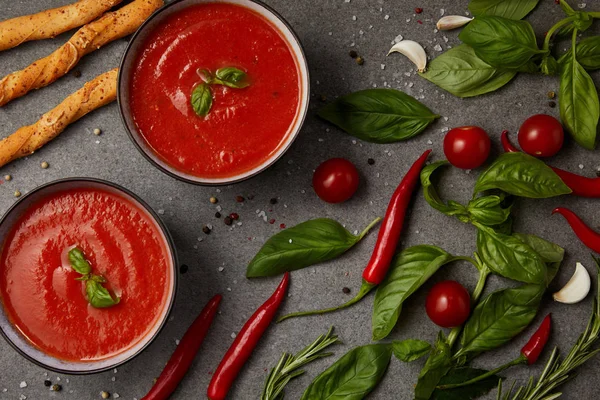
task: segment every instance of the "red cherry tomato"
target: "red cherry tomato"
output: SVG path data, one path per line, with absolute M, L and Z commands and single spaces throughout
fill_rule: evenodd
M 322 163 L 315 171 L 313 177 L 313 187 L 317 195 L 323 200 L 329 203 L 341 203 L 351 198 L 358 188 L 359 182 L 359 175 L 357 169 L 350 161 L 340 158 L 333 158 Z
M 439 326 L 447 328 L 451 328 L 462 325 L 468 318 L 470 314 L 470 296 L 468 291 L 459 283 L 455 281 L 443 281 L 436 284 L 429 293 L 426 300 L 426 310 L 427 314 L 432 321 Z
M 491 146 L 491 141 L 488 135 L 482 128 L 474 126 L 466 126 L 452 129 L 446 135 L 444 139 L 444 152 L 447 159 L 454 166 L 463 169 L 472 169 L 480 167 L 487 159 L 489 155 Z
M 563 128 L 560 122 L 555 118 L 551 116 L 543 114 L 538 114 L 527 119 L 520 128 L 518 134 L 518 142 L 523 151 L 535 157 L 550 157 L 558 153 L 563 146 L 564 136 Z

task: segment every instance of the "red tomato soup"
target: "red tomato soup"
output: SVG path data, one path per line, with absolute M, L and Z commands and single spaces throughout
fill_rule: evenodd
M 151 33 L 140 54 L 133 75 L 130 99 L 132 115 L 140 133 L 158 156 L 174 168 L 197 177 L 214 179 L 232 177 L 258 167 L 280 149 L 299 113 L 301 82 L 297 61 L 281 32 L 262 16 L 245 7 L 226 3 L 207 3 L 189 7 L 170 16 Z M 191 95 L 195 87 L 203 82 L 197 70 L 206 69 L 214 73 L 223 67 L 235 67 L 246 73 L 249 86 L 245 88 L 233 88 L 211 83 L 213 105 L 207 117 L 197 116 L 191 103 Z
M 147 213 L 129 200 L 111 192 L 95 189 L 77 189 L 57 193 L 33 204 L 18 221 L 5 241 L 0 260 L 0 292 L 6 313 L 11 321 L 30 342 L 44 352 L 58 358 L 71 361 L 87 361 L 103 359 L 122 352 L 138 343 L 155 327 L 163 313 L 170 295 L 172 262 L 162 234 Z M 109 308 L 93 308 L 86 298 L 85 283 L 76 280 L 80 275 L 72 269 L 68 260 L 68 251 L 75 246 L 79 247 L 91 265 L 93 273 L 106 277 L 105 287 L 121 297 L 120 303 Z

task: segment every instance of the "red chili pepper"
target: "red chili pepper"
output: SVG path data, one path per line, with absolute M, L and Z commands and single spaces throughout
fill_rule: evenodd
M 188 329 L 154 385 L 149 392 L 142 400 L 167 400 L 177 387 L 187 372 L 205 337 L 212 323 L 222 299 L 222 295 L 215 295 L 207 304 L 199 315 Z
M 600 178 L 590 178 L 579 175 L 557 168 L 550 166 L 553 170 L 572 191 L 572 194 L 577 196 L 591 198 L 600 198 Z M 518 152 L 519 150 L 513 146 L 508 137 L 508 131 L 503 131 L 501 138 L 502 145 L 505 152 Z
M 211 380 L 210 384 L 207 391 L 207 395 L 210 400 L 221 400 L 225 399 L 233 383 L 240 371 L 251 355 L 256 346 L 275 316 L 288 288 L 289 282 L 289 273 L 286 273 L 281 282 L 271 297 L 262 305 L 258 309 L 245 324 L 221 361 Z
M 530 365 L 534 364 L 538 359 L 547 342 L 548 341 L 551 329 L 551 314 L 549 314 L 543 319 L 542 323 L 536 332 L 532 336 L 529 341 L 525 344 L 521 350 L 521 354 L 527 359 L 527 363 Z
M 600 234 L 592 229 L 584 223 L 582 219 L 569 209 L 558 207 L 553 210 L 552 215 L 557 213 L 563 216 L 567 221 L 576 235 L 587 247 L 600 254 Z
M 292 313 L 279 318 L 278 322 L 293 317 L 326 313 L 346 308 L 356 303 L 366 296 L 371 290 L 382 282 L 385 278 L 392 260 L 395 254 L 402 230 L 405 217 L 410 201 L 417 185 L 420 181 L 420 174 L 431 151 L 427 149 L 411 167 L 392 196 L 379 232 L 376 244 L 370 260 L 363 272 L 363 283 L 357 295 L 351 300 L 343 305 L 321 310 Z

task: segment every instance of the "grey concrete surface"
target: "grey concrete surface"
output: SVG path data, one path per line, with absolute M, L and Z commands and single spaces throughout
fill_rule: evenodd
M 218 188 L 192 186 L 175 180 L 158 171 L 141 156 L 125 134 L 114 103 L 69 127 L 61 136 L 34 155 L 0 169 L 0 175 L 11 174 L 14 180 L 0 184 L 0 212 L 5 212 L 15 200 L 14 190 L 25 193 L 41 184 L 63 177 L 88 176 L 111 180 L 134 191 L 160 213 L 175 239 L 180 259 L 190 270 L 181 276 L 176 305 L 170 321 L 158 339 L 142 355 L 115 371 L 90 376 L 72 377 L 48 372 L 23 359 L 6 343 L 0 340 L 0 399 L 98 399 L 103 389 L 123 399 L 140 399 L 153 383 L 187 327 L 213 293 L 224 294 L 221 312 L 192 367 L 173 399 L 203 399 L 211 374 L 247 317 L 271 294 L 279 279 L 245 280 L 245 267 L 267 238 L 279 231 L 279 224 L 293 225 L 313 217 L 332 217 L 344 223 L 353 232 L 384 213 L 390 195 L 413 160 L 426 148 L 434 148 L 433 160 L 443 158 L 442 141 L 445 129 L 468 124 L 482 125 L 494 139 L 493 153 L 499 153 L 499 133 L 505 128 L 515 133 L 523 119 L 539 111 L 558 115 L 558 109 L 548 108 L 547 91 L 559 91 L 556 78 L 521 75 L 499 92 L 465 101 L 446 94 L 415 74 L 413 66 L 401 55 L 385 56 L 397 34 L 424 43 L 431 58 L 439 54 L 433 47 L 439 44 L 443 49 L 458 44 L 457 32 L 434 32 L 442 8 L 446 14 L 465 14 L 467 1 L 437 0 L 267 0 L 292 24 L 306 49 L 312 76 L 311 112 L 298 140 L 280 162 L 260 176 L 234 186 Z M 443 117 L 418 137 L 403 143 L 380 145 L 359 142 L 316 118 L 320 94 L 330 98 L 361 89 L 387 84 L 418 97 Z M 284 351 L 296 352 L 333 325 L 345 343 L 334 349 L 336 356 L 308 365 L 306 375 L 289 384 L 286 398 L 297 399 L 315 376 L 352 347 L 369 343 L 372 295 L 351 309 L 325 316 L 292 320 L 271 327 L 237 380 L 229 398 L 236 399 L 258 399 L 267 373 Z M 376 235 L 371 235 L 353 250 L 337 260 L 293 273 L 289 296 L 282 311 L 287 312 L 339 304 L 348 299 L 342 288 L 359 289 L 361 272 L 369 257 Z M 588 249 L 578 242 L 561 217 L 549 217 L 553 206 L 570 206 L 594 226 L 600 226 L 597 200 L 566 197 L 539 201 L 519 201 L 516 208 L 516 230 L 543 236 L 567 248 L 567 258 L 552 288 L 563 285 L 580 259 L 595 276 Z M 76 68 L 83 76 L 69 75 L 0 109 L 0 138 L 24 125 L 29 124 L 91 78 L 118 65 L 127 40 L 119 40 L 84 58 Z M 475 229 L 437 213 L 418 195 L 414 203 L 403 237 L 403 245 L 436 244 L 457 255 L 470 255 L 475 247 Z M 342 156 L 352 160 L 360 170 L 362 182 L 355 198 L 341 205 L 329 205 L 319 200 L 311 189 L 312 170 L 325 159 Z M 457 264 L 440 272 L 406 304 L 399 323 L 389 339 L 419 338 L 433 341 L 438 329 L 427 319 L 423 304 L 427 289 L 436 281 L 454 277 L 472 289 L 477 277 L 468 265 Z M 550 346 L 557 345 L 566 352 L 586 325 L 592 299 L 570 306 L 553 303 L 548 295 L 535 322 L 552 311 L 555 324 Z M 412 399 L 412 389 L 423 361 L 405 365 L 394 359 L 384 380 L 370 399 Z M 49 41 L 30 43 L 0 54 L 0 76 L 14 71 L 47 54 L 70 37 L 68 33 Z M 600 357 L 581 367 L 578 378 L 563 387 L 564 399 L 596 399 L 600 391 Z M 593 177 L 600 163 L 597 152 L 584 151 L 570 142 L 552 164 Z M 442 181 L 444 197 L 467 201 L 477 174 L 450 169 Z M 0 20 L 65 4 L 71 0 L 0 0 Z M 534 328 L 530 328 L 507 346 L 478 358 L 474 365 L 489 368 L 514 358 Z M 552 0 L 545 0 L 529 18 L 539 36 L 563 16 Z M 224 212 L 239 212 L 242 224 L 231 229 L 214 217 L 215 207 L 208 200 L 215 195 Z M 531 373 L 540 373 L 540 366 L 514 368 L 504 375 L 522 382 Z M 64 385 L 62 393 L 52 393 L 42 384 L 45 378 Z M 367 61 L 359 67 L 347 54 L 353 48 Z M 486 292 L 509 284 L 501 279 L 491 278 Z M 272 225 L 257 217 L 258 209 L 277 221 Z M 207 222 L 214 225 L 213 233 L 205 236 L 201 229 Z M 242 204 L 235 202 L 235 195 L 255 196 Z M 589 0 L 586 7 L 600 9 L 600 4 Z M 414 7 L 423 7 L 423 14 L 414 16 Z M 277 205 L 268 204 L 272 196 L 280 199 Z M 94 128 L 103 129 L 100 137 L 92 134 Z M 44 160 L 51 165 L 47 170 L 39 167 Z M 377 162 L 372 166 L 366 163 L 371 156 Z

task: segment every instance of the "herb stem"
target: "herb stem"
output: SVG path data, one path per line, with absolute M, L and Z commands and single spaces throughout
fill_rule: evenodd
M 560 21 L 550 28 L 547 33 L 544 42 L 542 50 L 546 51 L 549 50 L 550 42 L 552 37 L 556 31 L 566 25 L 567 25 L 572 22 L 576 19 L 574 16 L 570 16 Z
M 359 241 L 363 239 L 370 231 L 373 228 L 381 221 L 381 217 L 378 217 L 368 225 L 361 233 L 358 237 L 358 239 Z
M 516 359 L 509 362 L 503 365 L 467 381 L 453 384 L 443 385 L 438 386 L 437 388 L 443 390 L 452 389 L 471 385 L 493 376 L 513 366 L 523 364 L 527 362 L 527 359 L 522 355 Z

